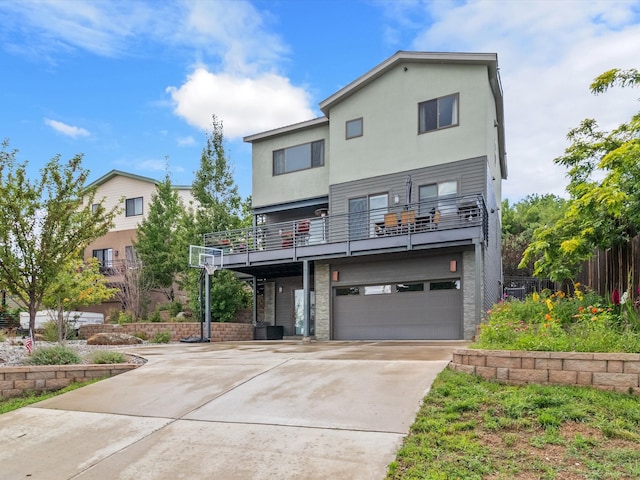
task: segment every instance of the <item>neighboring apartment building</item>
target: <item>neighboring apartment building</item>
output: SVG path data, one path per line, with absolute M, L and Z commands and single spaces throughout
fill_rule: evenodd
M 323 117 L 246 137 L 253 150 L 253 228 L 205 235 L 204 245 L 224 250 L 224 267 L 254 278 L 257 291 L 264 295 L 264 310 L 255 316 L 282 327 L 286 336 L 308 335 L 324 340 L 427 339 L 471 339 L 486 310 L 501 297 L 500 205 L 502 180 L 507 178 L 502 94 L 496 54 L 404 52 L 400 51 L 320 103 Z
M 114 220 L 114 225 L 106 235 L 97 239 L 85 248 L 84 258 L 96 257 L 100 262 L 102 271 L 109 279 L 111 284 L 116 285 L 121 282 L 123 269 L 127 261 L 131 261 L 135 258 L 132 243 L 135 238 L 138 225 L 146 218 L 152 197 L 156 192 L 157 180 L 116 170 L 112 170 L 89 185 L 88 188 L 96 188 L 95 202 L 104 201 L 104 206 L 108 211 L 117 206 L 120 210 Z M 190 186 L 174 186 L 180 197 L 187 206 L 193 199 Z M 121 307 L 115 298 L 114 301 L 103 304 L 100 309 L 104 314 L 111 309 Z

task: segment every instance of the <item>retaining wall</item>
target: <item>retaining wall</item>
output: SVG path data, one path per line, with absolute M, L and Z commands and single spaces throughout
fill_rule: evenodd
M 29 391 L 53 391 L 61 389 L 74 382 L 82 382 L 97 378 L 111 377 L 138 368 L 138 364 L 95 364 L 39 366 L 7 367 L 0 368 L 0 397 L 7 398 L 20 396 Z
M 133 323 L 118 325 L 107 324 L 91 325 L 84 325 L 79 328 L 79 338 L 86 339 L 97 333 L 109 333 L 116 332 L 130 334 L 143 333 L 148 339 L 152 339 L 157 333 L 171 331 L 171 342 L 177 342 L 186 337 L 200 336 L 200 323 L 196 322 L 166 322 L 164 323 Z M 234 341 L 249 341 L 253 340 L 253 325 L 245 323 L 219 323 L 213 322 L 211 325 L 211 342 Z
M 601 353 L 551 352 L 505 351 L 465 349 L 454 350 L 449 368 L 481 376 L 486 379 L 496 380 L 512 384 L 525 384 L 530 383 L 586 386 L 629 393 L 640 394 L 640 354 Z

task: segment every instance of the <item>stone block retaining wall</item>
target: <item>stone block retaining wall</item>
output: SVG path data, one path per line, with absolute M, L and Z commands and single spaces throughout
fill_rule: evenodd
M 79 338 L 86 339 L 97 333 L 109 333 L 116 332 L 129 334 L 144 333 L 148 339 L 152 339 L 159 332 L 171 331 L 171 342 L 178 342 L 182 338 L 196 336 L 200 337 L 200 323 L 196 322 L 168 322 L 164 323 L 132 323 L 119 325 L 103 324 L 82 325 L 79 329 Z M 217 323 L 213 322 L 211 325 L 211 342 L 234 341 L 249 341 L 253 340 L 253 325 L 245 323 Z
M 0 368 L 0 398 L 7 398 L 20 396 L 29 391 L 53 391 L 61 389 L 74 382 L 82 382 L 97 378 L 111 377 L 137 368 L 138 364 L 120 364 L 90 365 L 85 364 L 81 365 L 41 366 L 6 367 Z
M 454 351 L 449 368 L 481 376 L 486 379 L 496 380 L 512 384 L 524 384 L 529 383 L 589 386 L 601 389 L 612 390 L 629 393 L 640 394 L 640 354 L 601 353 L 551 352 L 508 351 L 460 349 Z

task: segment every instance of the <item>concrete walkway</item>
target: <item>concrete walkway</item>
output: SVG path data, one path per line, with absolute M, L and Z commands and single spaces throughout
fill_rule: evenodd
M 0 416 L 0 479 L 60 480 L 65 479 L 171 479 L 306 479 L 384 479 L 387 469 L 416 415 L 420 402 L 437 374 L 449 363 L 452 349 L 465 345 L 461 342 L 334 342 L 303 344 L 299 342 L 251 342 L 241 343 L 185 344 L 143 347 L 132 350 L 150 360 L 144 367 Z

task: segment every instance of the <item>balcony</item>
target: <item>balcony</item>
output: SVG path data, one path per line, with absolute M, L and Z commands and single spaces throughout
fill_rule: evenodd
M 437 201 L 395 206 L 340 215 L 329 215 L 227 231 L 204 234 L 204 246 L 221 249 L 224 253 L 224 265 L 231 268 L 299 261 L 305 259 L 319 259 L 442 247 L 472 243 L 474 239 L 486 240 L 488 231 L 487 210 L 483 197 L 479 194 Z
M 139 262 L 128 260 L 106 260 L 101 262 L 99 268 L 99 272 L 103 275 L 107 277 L 109 283 L 114 284 L 121 283 L 125 281 L 126 276 L 137 270 L 139 266 Z

